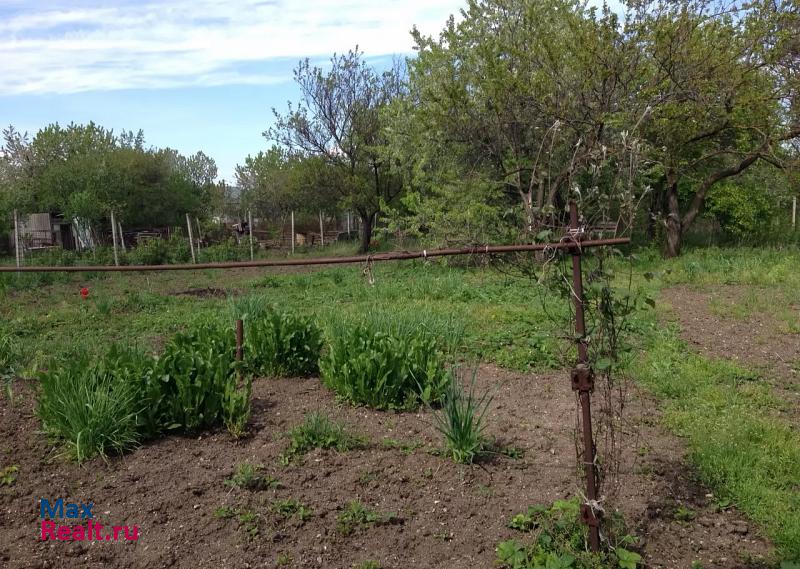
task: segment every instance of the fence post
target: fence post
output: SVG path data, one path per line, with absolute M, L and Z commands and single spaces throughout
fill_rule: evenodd
M 195 249 L 194 245 L 192 228 L 189 214 L 186 212 L 186 220 L 188 232 L 188 236 L 192 259 L 192 263 L 196 263 Z
M 252 215 L 251 210 L 248 210 L 248 216 L 249 238 L 250 252 L 250 256 L 251 262 L 254 258 L 253 239 L 253 226 Z
M 111 212 L 112 240 L 114 260 L 115 266 L 119 266 L 119 263 L 117 247 L 117 231 L 116 220 L 115 215 L 113 209 Z
M 122 226 L 120 222 L 117 222 L 118 233 L 119 239 L 121 246 L 123 252 L 126 252 L 126 246 L 124 241 L 124 237 L 122 229 Z
M 291 253 L 294 254 L 295 250 L 295 228 L 294 213 L 295 212 L 291 211 Z
M 320 236 L 321 242 L 321 246 L 324 246 L 324 229 L 322 212 L 320 210 L 319 215 Z
M 14 208 L 14 232 L 15 246 L 16 262 L 16 266 L 19 270 L 21 264 L 20 261 L 20 254 L 19 231 L 19 227 L 18 210 Z
M 793 197 L 792 212 L 792 229 L 793 231 L 796 229 L 796 225 L 797 203 L 797 197 Z
M 573 297 L 575 308 L 575 326 L 577 339 L 578 361 L 571 374 L 572 389 L 579 393 L 582 417 L 583 463 L 586 479 L 586 503 L 581 506 L 581 517 L 583 522 L 588 525 L 591 551 L 598 551 L 600 543 L 599 536 L 599 518 L 594 508 L 597 497 L 597 474 L 595 462 L 595 447 L 593 439 L 591 407 L 591 396 L 594 386 L 594 374 L 588 362 L 588 353 L 586 336 L 580 241 L 581 235 L 576 202 L 569 202 L 570 222 L 570 235 L 575 242 L 571 250 L 573 275 Z

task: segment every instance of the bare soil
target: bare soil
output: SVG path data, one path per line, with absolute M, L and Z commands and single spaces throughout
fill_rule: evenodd
M 752 288 L 745 286 L 717 286 L 710 290 L 704 290 L 683 286 L 667 288 L 662 291 L 662 298 L 668 302 L 674 316 L 680 324 L 681 334 L 693 349 L 707 356 L 731 360 L 756 371 L 769 381 L 780 398 L 792 403 L 786 409 L 797 414 L 797 407 L 800 403 L 800 378 L 797 373 L 800 362 L 800 334 L 785 333 L 780 322 L 771 314 L 761 311 L 754 311 L 746 318 L 726 317 L 713 313 L 710 306 L 713 301 L 722 305 L 736 305 Z M 790 310 L 796 311 L 800 320 L 800 306 L 789 306 Z M 758 293 L 768 295 L 773 293 L 765 290 Z
M 460 466 L 432 451 L 441 445 L 429 412 L 391 413 L 340 405 L 317 379 L 261 379 L 254 385 L 254 408 L 249 437 L 236 442 L 223 430 L 192 437 L 169 437 L 154 441 L 125 456 L 78 465 L 57 457 L 58 449 L 47 442 L 34 415 L 34 392 L 28 383 L 16 382 L 14 404 L 0 397 L 0 464 L 20 466 L 16 483 L 0 488 L 0 566 L 9 568 L 128 567 L 275 567 L 282 553 L 289 567 L 348 568 L 370 558 L 385 568 L 493 568 L 495 544 L 506 539 L 526 537 L 506 527 L 511 516 L 533 504 L 574 496 L 579 487 L 574 471 L 574 400 L 566 372 L 545 376 L 523 375 L 483 365 L 478 374 L 479 387 L 497 391 L 489 418 L 489 434 L 523 451 L 521 460 L 499 455 L 474 466 Z M 631 406 L 619 506 L 634 531 L 642 538 L 641 550 L 649 567 L 687 567 L 697 559 L 707 568 L 756 566 L 771 547 L 734 511 L 719 512 L 685 465 L 682 443 L 662 430 L 652 402 L 639 394 Z M 93 502 L 97 521 L 105 525 L 137 525 L 138 541 L 65 542 L 40 540 L 39 499 Z M 315 450 L 290 466 L 281 466 L 279 458 L 287 443 L 285 432 L 302 421 L 305 413 L 320 410 L 345 423 L 370 439 L 366 448 L 345 453 Z M 353 499 L 380 513 L 395 514 L 395 522 L 358 528 L 348 537 L 337 531 L 337 516 Z M 244 460 L 264 465 L 264 473 L 280 481 L 280 487 L 258 491 L 231 489 L 223 483 Z M 294 498 L 312 509 L 314 515 L 303 523 L 295 517 L 285 520 L 272 510 L 274 501 Z M 237 518 L 219 519 L 214 511 L 224 506 L 255 514 L 252 536 Z M 679 521 L 681 510 L 694 512 L 694 519 Z

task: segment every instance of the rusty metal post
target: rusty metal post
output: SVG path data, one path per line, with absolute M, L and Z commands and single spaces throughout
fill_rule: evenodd
M 236 319 L 236 361 L 241 362 L 243 358 L 243 338 L 244 332 L 242 319 Z
M 594 502 L 597 498 L 595 452 L 592 427 L 591 406 L 591 396 L 594 386 L 594 374 L 588 363 L 588 355 L 585 322 L 581 256 L 580 239 L 580 227 L 576 202 L 570 202 L 570 233 L 576 244 L 571 250 L 573 275 L 573 297 L 575 308 L 575 324 L 577 340 L 578 358 L 577 364 L 572 372 L 572 389 L 578 392 L 581 407 L 583 439 L 583 462 L 586 478 L 586 495 L 588 503 Z M 588 525 L 591 551 L 598 551 L 600 543 L 599 536 L 599 519 L 591 504 L 583 504 L 581 508 L 582 521 Z

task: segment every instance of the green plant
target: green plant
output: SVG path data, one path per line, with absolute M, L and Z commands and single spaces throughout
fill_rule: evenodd
M 346 536 L 351 534 L 359 527 L 382 523 L 390 522 L 396 517 L 392 514 L 381 514 L 367 508 L 359 501 L 351 501 L 343 512 L 337 516 L 337 531 Z
M 304 423 L 292 429 L 288 434 L 290 442 L 283 455 L 287 462 L 296 456 L 301 455 L 315 448 L 332 449 L 343 452 L 362 446 L 365 442 L 363 438 L 350 432 L 344 424 L 332 421 L 328 416 L 315 412 L 308 414 L 305 418 Z
M 343 326 L 335 326 L 330 332 L 329 349 L 320 361 L 320 369 L 324 383 L 342 398 L 356 405 L 364 405 L 379 409 L 415 409 L 422 403 L 434 404 L 440 400 L 449 381 L 449 374 L 444 367 L 444 359 L 433 337 L 420 333 L 397 336 L 374 330 L 366 325 Z
M 509 523 L 509 527 L 533 536 L 533 542 L 526 544 L 514 539 L 499 543 L 496 549 L 497 564 L 506 569 L 597 569 L 603 567 L 626 569 L 636 569 L 641 559 L 640 555 L 626 549 L 621 544 L 631 544 L 635 540 L 627 535 L 620 535 L 616 532 L 624 529 L 624 525 L 617 519 L 610 520 L 603 530 L 608 539 L 605 544 L 617 543 L 617 547 L 610 547 L 594 554 L 587 550 L 587 527 L 581 523 L 579 515 L 580 507 L 577 498 L 566 501 L 557 501 L 549 506 L 533 506 L 524 513 L 515 515 Z
M 322 346 L 322 335 L 320 330 L 311 320 L 293 313 L 279 311 L 267 306 L 257 307 L 253 299 L 249 299 L 246 304 L 250 312 L 245 313 L 245 362 L 248 370 L 254 374 L 293 377 L 308 376 L 317 373 L 320 353 Z
M 223 422 L 226 428 L 233 437 L 237 439 L 242 437 L 246 432 L 246 427 L 251 415 L 252 387 L 253 376 L 248 374 L 241 381 L 241 386 L 237 385 L 237 381 L 230 379 L 225 383 L 224 391 L 222 401 L 222 416 Z
M 242 403 L 242 397 L 229 395 L 236 390 L 235 356 L 235 341 L 233 330 L 224 328 L 212 322 L 204 322 L 187 332 L 177 334 L 166 346 L 156 365 L 153 374 L 144 388 L 151 401 L 150 420 L 154 426 L 166 426 L 170 429 L 179 428 L 190 431 L 208 427 L 224 419 L 231 425 L 243 425 L 247 420 L 240 415 L 249 413 L 249 404 Z M 245 386 L 245 393 L 250 394 Z
M 231 518 L 236 515 L 235 509 L 228 506 L 222 506 L 215 509 L 214 513 L 214 517 L 220 519 L 227 519 Z
M 308 507 L 297 500 L 292 498 L 288 498 L 273 503 L 272 508 L 273 511 L 285 519 L 292 517 L 296 514 L 301 522 L 304 522 L 311 518 L 313 511 Z
M 264 476 L 261 474 L 262 466 L 247 462 L 238 464 L 233 475 L 224 481 L 224 485 L 234 488 L 238 488 L 256 491 L 279 488 L 279 481 L 270 476 Z
M 10 486 L 14 484 L 17 477 L 16 473 L 19 471 L 19 467 L 16 465 L 11 465 L 0 469 L 0 486 L 7 485 L 5 486 Z
M 445 444 L 449 454 L 457 463 L 471 463 L 484 448 L 486 444 L 486 439 L 484 435 L 485 425 L 484 419 L 492 399 L 487 392 L 479 396 L 476 392 L 476 372 L 473 372 L 469 390 L 465 392 L 463 382 L 459 374 L 454 376 L 445 390 L 441 409 L 434 414 L 437 429 L 445 438 Z
M 691 509 L 681 505 L 676 510 L 673 516 L 676 521 L 685 522 L 689 522 L 695 519 L 696 515 L 697 515 L 695 511 Z
M 112 349 L 108 357 L 98 362 L 92 362 L 84 355 L 66 363 L 53 367 L 40 375 L 40 393 L 37 410 L 46 432 L 66 442 L 68 452 L 79 462 L 97 455 L 105 456 L 110 452 L 120 453 L 135 447 L 141 439 L 139 418 L 146 402 L 141 400 L 137 386 L 142 374 L 147 374 L 146 366 L 141 365 L 141 355 Z
M 287 553 L 282 553 L 277 556 L 276 562 L 276 566 L 281 567 L 287 566 L 291 564 L 293 560 L 291 554 Z
M 248 510 L 238 513 L 238 519 L 240 526 L 246 533 L 249 538 L 253 539 L 257 537 L 259 533 L 259 517 L 257 513 Z

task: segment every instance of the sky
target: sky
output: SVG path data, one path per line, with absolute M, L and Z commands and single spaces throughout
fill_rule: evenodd
M 151 0 L 0 0 L 0 124 L 33 133 L 50 123 L 95 122 L 114 131 L 143 129 L 148 145 L 174 148 L 187 155 L 200 150 L 216 160 L 220 178 L 233 183 L 235 165 L 271 144 L 261 134 L 273 121 L 272 107 L 285 112 L 288 100 L 297 101 L 299 96 L 291 72 L 302 57 L 323 66 L 332 54 L 358 47 L 373 64 L 379 67 L 393 56 L 412 53 L 411 27 L 415 25 L 425 34 L 437 35 L 451 14 L 457 14 L 465 0 L 229 0 Z

